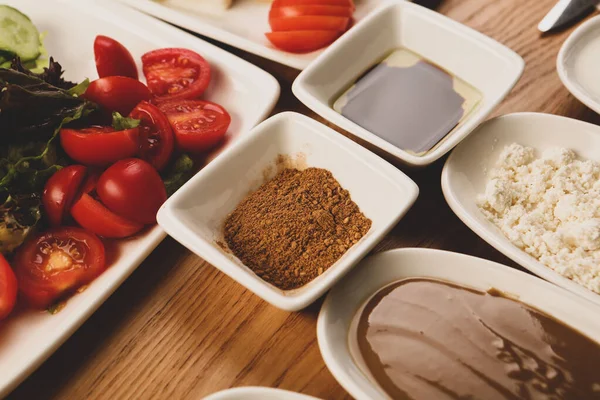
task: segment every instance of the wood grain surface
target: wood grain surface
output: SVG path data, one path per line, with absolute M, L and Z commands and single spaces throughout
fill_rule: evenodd
M 316 340 L 316 320 L 322 300 L 302 312 L 288 313 L 272 307 L 168 237 L 88 321 L 46 362 L 8 397 L 15 399 L 196 399 L 225 388 L 249 385 L 277 387 L 309 394 L 324 399 L 344 399 L 350 397 L 333 378 L 322 361 Z M 535 26 L 557 0 L 447 0 L 434 7 L 440 12 L 494 38 L 519 53 L 526 60 L 526 69 L 517 86 L 495 111 L 494 115 L 520 111 L 534 111 L 558 114 L 598 123 L 598 116 L 581 104 L 562 86 L 555 68 L 556 56 L 561 45 L 574 27 L 557 34 L 541 36 Z M 494 260 L 511 266 L 515 265 L 474 234 L 451 212 L 442 195 L 439 179 L 445 158 L 422 170 L 405 170 L 421 188 L 420 197 L 410 212 L 377 247 L 375 252 L 399 247 L 429 247 L 449 250 Z M 298 111 L 324 122 L 300 103 L 292 94 L 290 87 L 299 72 L 230 47 L 219 45 L 275 75 L 283 91 L 274 113 L 286 110 Z

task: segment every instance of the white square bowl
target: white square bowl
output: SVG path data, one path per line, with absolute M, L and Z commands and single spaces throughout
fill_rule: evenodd
M 323 294 L 345 274 L 379 242 L 411 207 L 418 195 L 418 186 L 403 173 L 384 160 L 317 121 L 296 113 L 286 112 L 277 115 L 260 124 L 189 181 L 160 208 L 157 217 L 158 223 L 167 233 L 195 253 L 268 302 L 284 310 L 294 311 L 304 308 Z M 372 222 L 369 232 L 324 273 L 303 287 L 293 290 L 283 291 L 269 284 L 256 275 L 237 258 L 217 244 L 223 237 L 223 224 L 225 219 L 249 192 L 258 188 L 265 181 L 264 172 L 273 167 L 279 155 L 301 156 L 304 166 L 328 169 L 342 186 L 349 191 L 352 199 Z
M 428 165 L 441 157 L 455 146 L 486 118 L 516 84 L 524 69 L 524 60 L 511 49 L 480 33 L 427 8 L 408 2 L 397 2 L 381 8 L 360 22 L 327 49 L 296 78 L 292 88 L 294 94 L 308 107 L 326 119 L 358 137 L 367 141 L 408 164 L 416 166 Z M 394 50 L 404 47 L 426 58 L 479 90 L 482 94 L 483 99 L 467 119 L 453 130 L 431 150 L 422 156 L 412 154 L 393 145 L 343 116 L 333 109 L 333 103 L 359 76 Z

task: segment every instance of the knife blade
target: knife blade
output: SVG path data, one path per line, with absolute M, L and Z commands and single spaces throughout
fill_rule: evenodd
M 538 28 L 541 32 L 547 32 L 562 27 L 583 17 L 590 13 L 599 2 L 600 4 L 600 0 L 559 0 L 558 2 L 539 23 Z

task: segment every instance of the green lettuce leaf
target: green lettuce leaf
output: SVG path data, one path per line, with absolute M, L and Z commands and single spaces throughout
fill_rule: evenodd
M 181 154 L 162 174 L 162 176 L 168 196 L 170 196 L 186 182 L 189 180 L 194 173 L 194 162 L 190 156 L 186 154 Z

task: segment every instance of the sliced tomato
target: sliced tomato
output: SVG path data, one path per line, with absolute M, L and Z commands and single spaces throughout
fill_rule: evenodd
M 324 5 L 298 5 L 296 6 L 288 6 L 273 8 L 272 7 L 269 13 L 269 21 L 276 18 L 289 17 L 312 16 L 336 16 L 350 18 L 353 14 L 353 9 L 349 7 Z
M 350 22 L 350 18 L 341 17 L 319 16 L 299 16 L 301 17 L 278 18 L 271 19 L 269 22 L 272 30 L 276 32 L 279 31 L 289 31 L 312 30 L 338 31 L 342 32 L 346 30 Z
M 96 192 L 100 200 L 109 210 L 132 221 L 144 224 L 151 224 L 156 223 L 156 215 L 160 207 L 167 199 L 166 189 L 162 180 L 156 171 L 149 163 L 137 158 L 132 158 L 117 162 L 110 167 L 101 175 L 96 188 Z
M 97 170 L 89 171 L 85 179 L 82 184 L 79 192 L 79 196 L 84 193 L 88 194 L 94 191 L 96 188 L 97 183 L 102 172 Z M 76 197 L 75 202 L 78 198 L 80 197 Z
M 138 80 L 138 73 L 135 61 L 130 52 L 119 42 L 107 36 L 98 35 L 94 42 L 94 52 L 97 71 L 100 78 L 111 76 L 123 76 Z
M 149 52 L 142 56 L 143 70 L 150 90 L 156 101 L 191 99 L 197 98 L 205 91 L 209 84 L 211 75 L 210 65 L 202 56 L 190 50 L 175 48 L 166 48 Z
M 122 238 L 130 236 L 140 231 L 145 225 L 131 221 L 112 212 L 101 203 L 86 193 L 82 193 L 81 197 L 74 203 L 71 209 L 71 214 L 77 223 L 86 229 L 100 236 L 111 238 Z
M 118 76 L 109 76 L 91 82 L 83 96 L 84 98 L 96 103 L 106 110 L 111 112 L 115 111 L 123 115 L 128 115 L 139 102 L 146 100 L 150 100 L 151 94 L 147 86 L 137 80 L 128 77 Z
M 87 167 L 80 165 L 72 165 L 61 169 L 52 175 L 52 176 L 47 182 L 42 197 L 44 208 L 45 213 L 51 226 L 58 226 L 62 223 L 64 216 L 68 214 L 73 201 L 86 175 Z
M 15 306 L 17 295 L 17 280 L 11 267 L 2 254 L 0 254 L 0 321 L 6 318 L 11 312 Z
M 287 6 L 310 5 L 326 5 L 337 6 L 348 7 L 354 10 L 355 6 L 353 0 L 274 0 L 272 4 L 272 8 L 282 7 Z
M 340 36 L 342 32 L 338 31 L 286 31 L 284 32 L 270 32 L 265 34 L 266 36 L 273 45 L 278 48 L 285 51 L 297 53 L 304 53 L 314 51 L 324 47 L 330 44 Z
M 74 227 L 64 227 L 51 230 L 33 237 L 19 248 L 14 261 L 15 271 L 21 295 L 34 307 L 45 308 L 84 285 L 89 283 L 103 272 L 106 268 L 104 244 L 97 236 L 83 229 Z
M 196 153 L 205 151 L 210 149 L 220 142 L 226 133 L 231 122 L 231 118 L 227 111 L 219 105 L 211 102 L 198 100 L 186 100 L 182 101 L 164 103 L 159 105 L 160 110 L 166 115 L 174 131 L 177 145 L 180 150 Z
M 116 131 L 111 127 L 92 127 L 77 130 L 73 129 L 62 129 L 60 133 L 61 145 L 67 154 L 74 160 L 82 164 L 89 166 L 96 166 L 100 167 L 107 166 L 121 159 L 132 157 L 138 153 L 140 144 L 140 132 L 139 128 L 135 128 L 118 131 Z
M 161 170 L 166 166 L 170 159 L 174 149 L 174 135 L 170 124 L 166 116 L 155 106 L 147 102 L 142 102 L 136 106 L 129 116 L 136 119 L 141 120 L 140 128 L 140 147 L 138 155 L 143 159 L 149 162 L 156 170 Z

